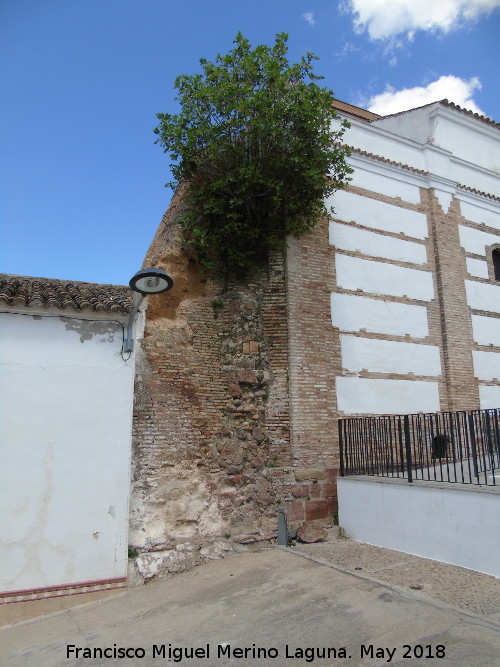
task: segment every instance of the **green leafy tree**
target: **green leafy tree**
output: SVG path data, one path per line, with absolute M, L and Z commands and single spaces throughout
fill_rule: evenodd
M 331 122 L 337 117 L 332 105 L 333 92 L 316 84 L 319 77 L 312 72 L 315 56 L 308 52 L 299 64 L 289 64 L 287 57 L 287 34 L 277 34 L 273 48 L 262 44 L 253 50 L 248 40 L 238 33 L 234 42 L 235 46 L 227 55 L 218 55 L 214 63 L 201 59 L 202 74 L 178 76 L 175 83 L 181 108 L 179 115 L 158 114 L 159 124 L 155 131 L 165 152 L 170 154 L 174 189 L 180 182 L 187 183 L 186 195 L 190 210 L 179 219 L 186 242 L 205 268 L 218 268 L 243 274 L 266 258 L 269 250 L 283 247 L 289 234 L 298 236 L 312 229 L 319 219 L 330 212 L 324 205 L 325 198 L 348 181 L 351 170 L 345 160 L 348 151 L 341 143 L 344 127 L 332 132 Z

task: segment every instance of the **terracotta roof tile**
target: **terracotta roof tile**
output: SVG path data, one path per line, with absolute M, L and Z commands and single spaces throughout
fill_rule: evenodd
M 496 201 L 500 201 L 500 196 L 484 192 L 472 187 L 460 184 L 457 184 L 459 188 L 473 193 L 482 196 Z
M 486 123 L 496 127 L 500 128 L 500 123 L 490 118 L 474 112 L 463 108 L 456 104 L 448 101 L 449 100 L 445 99 L 440 101 L 441 104 L 448 106 L 457 110 L 465 114 L 473 117 Z
M 364 121 L 370 121 L 375 120 L 382 117 L 377 114 L 345 102 L 340 100 L 334 99 L 333 104 L 334 109 L 338 111 L 342 114 Z
M 382 162 L 416 173 L 424 175 L 428 175 L 429 172 L 398 162 L 389 159 L 354 147 L 348 146 L 351 153 L 354 153 Z
M 129 287 L 43 278 L 0 274 L 0 304 L 16 306 L 49 309 L 54 308 L 62 310 L 104 312 L 123 314 L 129 313 L 133 307 L 133 292 Z

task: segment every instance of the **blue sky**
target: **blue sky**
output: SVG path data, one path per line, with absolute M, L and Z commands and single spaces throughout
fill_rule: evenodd
M 139 267 L 173 193 L 163 185 L 170 179 L 168 158 L 155 143 L 156 112 L 176 112 L 174 80 L 178 74 L 199 72 L 198 59 L 228 52 L 239 29 L 253 44 L 273 43 L 276 32 L 288 32 L 291 62 L 310 50 L 320 57 L 315 68 L 339 99 L 385 114 L 444 98 L 500 121 L 500 100 L 498 69 L 500 50 L 500 0 L 255 0 L 251 3 L 221 0 L 0 0 L 0 91 L 0 149 L 1 153 L 0 210 L 2 233 L 0 272 L 125 285 Z

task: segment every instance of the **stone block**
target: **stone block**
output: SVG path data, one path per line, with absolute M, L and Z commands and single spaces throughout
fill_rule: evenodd
M 322 485 L 322 493 L 323 497 L 327 498 L 332 497 L 336 497 L 337 495 L 337 485 L 332 483 L 328 484 L 326 484 Z
M 328 481 L 333 483 L 334 481 L 335 483 L 339 472 L 337 468 L 328 468 L 326 469 L 327 477 Z
M 305 501 L 305 517 L 306 521 L 327 518 L 329 514 L 327 501 L 323 500 L 313 500 L 309 501 Z
M 318 483 L 312 483 L 309 487 L 310 492 L 309 496 L 313 499 L 318 499 L 321 497 L 322 485 Z
M 248 478 L 244 475 L 236 475 L 231 477 L 226 481 L 231 484 L 235 486 L 241 486 L 245 484 Z
M 304 498 L 308 496 L 309 494 L 309 487 L 307 486 L 297 486 L 291 489 L 291 491 L 293 496 L 297 498 Z
M 297 530 L 297 535 L 298 539 L 302 542 L 309 543 L 313 543 L 322 541 L 326 541 L 328 534 L 325 528 L 316 524 L 308 522 L 304 522 Z
M 286 510 L 287 518 L 288 522 L 300 521 L 304 521 L 305 517 L 304 505 L 303 502 L 292 502 L 286 504 Z
M 328 515 L 330 516 L 334 514 L 334 513 L 338 511 L 338 499 L 335 495 L 335 497 L 327 498 Z
M 228 383 L 233 383 L 256 384 L 257 382 L 257 371 L 248 369 L 241 369 L 231 373 L 227 374 L 226 376 Z
M 298 482 L 306 481 L 323 480 L 327 480 L 327 473 L 326 469 L 298 469 L 294 471 L 295 480 Z

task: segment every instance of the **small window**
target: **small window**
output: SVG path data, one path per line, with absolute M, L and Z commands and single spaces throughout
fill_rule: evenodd
M 496 281 L 500 281 L 500 249 L 494 249 L 492 252 L 492 259 L 494 272 L 494 276 Z

